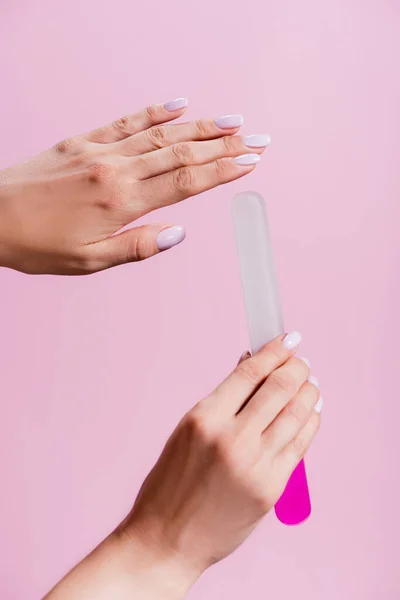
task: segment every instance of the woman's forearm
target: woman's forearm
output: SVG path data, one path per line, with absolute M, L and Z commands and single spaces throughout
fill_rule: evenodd
M 143 544 L 140 539 L 120 532 L 115 532 L 107 538 L 87 557 L 80 563 L 52 589 L 43 600 L 179 600 L 183 598 L 200 574 L 172 556 L 162 552 L 155 547 L 151 549 Z

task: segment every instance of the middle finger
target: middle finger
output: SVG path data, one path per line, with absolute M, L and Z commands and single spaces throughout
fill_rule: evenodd
M 214 120 L 210 119 L 198 120 L 177 124 L 155 126 L 134 135 L 126 139 L 113 144 L 115 151 L 126 156 L 135 156 L 163 148 L 181 142 L 207 140 L 233 134 L 237 132 L 243 123 L 243 117 L 240 115 L 226 115 Z
M 274 420 L 283 409 L 296 395 L 301 387 L 306 381 L 309 375 L 309 369 L 305 361 L 296 357 L 292 357 L 283 365 L 271 373 L 267 378 L 265 382 L 238 414 L 237 418 L 245 427 L 249 426 L 256 429 L 261 434 Z

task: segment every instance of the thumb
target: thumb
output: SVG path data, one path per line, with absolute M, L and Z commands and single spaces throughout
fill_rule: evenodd
M 170 248 L 182 242 L 185 238 L 185 229 L 181 226 L 172 226 L 155 224 L 133 228 L 96 243 L 91 246 L 91 255 L 90 259 L 93 264 L 93 271 L 99 271 L 115 266 L 131 262 L 141 261 Z

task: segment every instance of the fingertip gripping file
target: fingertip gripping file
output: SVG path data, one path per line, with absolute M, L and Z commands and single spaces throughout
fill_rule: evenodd
M 272 251 L 271 240 L 265 203 L 261 195 L 256 192 L 243 192 L 234 197 L 232 204 L 232 210 L 234 227 L 247 319 L 251 349 L 252 353 L 257 352 L 263 345 L 284 332 L 282 313 Z M 302 460 L 291 477 L 283 494 L 275 506 L 275 511 L 278 518 L 283 524 L 292 525 L 299 524 L 307 519 L 311 512 L 311 507 L 304 462 Z

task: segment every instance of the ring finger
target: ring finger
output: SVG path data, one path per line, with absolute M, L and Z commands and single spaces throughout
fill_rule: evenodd
M 135 178 L 142 180 L 174 170 L 185 166 L 206 164 L 219 158 L 228 157 L 237 157 L 243 154 L 250 152 L 254 154 L 261 154 L 269 143 L 269 136 L 262 134 L 243 137 L 239 136 L 226 136 L 215 140 L 195 142 L 182 142 L 133 158 Z
M 276 455 L 284 449 L 299 433 L 307 423 L 312 413 L 313 409 L 317 407 L 320 396 L 315 379 L 310 378 L 314 383 L 309 382 L 304 383 L 295 397 L 291 400 L 277 417 L 264 432 L 262 437 L 263 443 L 268 451 Z

